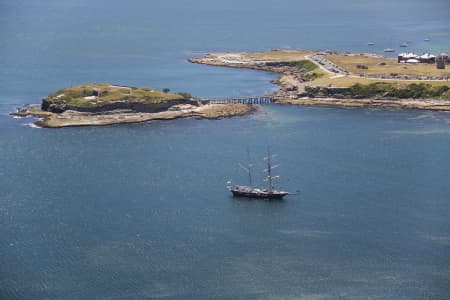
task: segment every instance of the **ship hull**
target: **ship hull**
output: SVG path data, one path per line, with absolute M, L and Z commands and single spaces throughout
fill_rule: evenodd
M 254 190 L 250 189 L 244 189 L 234 188 L 236 189 L 231 188 L 230 190 L 232 193 L 234 197 L 241 197 L 257 199 L 283 199 L 283 197 L 289 194 L 288 192 L 280 191 L 271 191 L 255 189 Z

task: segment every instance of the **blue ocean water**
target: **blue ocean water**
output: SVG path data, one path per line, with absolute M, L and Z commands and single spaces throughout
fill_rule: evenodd
M 119 126 L 71 128 L 50 130 L 27 127 L 32 119 L 13 119 L 7 114 L 20 104 L 38 102 L 42 97 L 64 86 L 88 82 L 105 82 L 186 91 L 198 96 L 225 96 L 258 95 L 277 87 L 270 84 L 274 74 L 190 64 L 185 59 L 212 51 L 263 50 L 274 48 L 298 48 L 380 52 L 409 40 L 413 51 L 450 51 L 449 5 L 447 1 L 323 1 L 316 3 L 301 1 L 228 1 L 214 4 L 209 1 L 92 1 L 20 0 L 0 3 L 0 286 L 0 299 L 395 299 L 448 299 L 450 295 L 450 113 L 443 112 L 315 107 L 265 106 L 250 116 L 218 120 L 189 119 Z M 262 159 L 268 146 L 278 155 L 281 188 L 302 192 L 282 202 L 234 200 L 225 189 L 226 181 L 241 182 L 246 179 L 236 163 L 246 161 L 249 147 L 256 171 L 264 168 Z M 368 41 L 377 42 L 373 49 L 366 46 Z

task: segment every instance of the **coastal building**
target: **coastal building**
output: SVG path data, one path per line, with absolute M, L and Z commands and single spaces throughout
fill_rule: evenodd
M 425 53 L 423 54 L 419 57 L 419 61 L 423 63 L 435 63 L 436 56 L 429 53 Z
M 445 69 L 445 66 L 448 61 L 449 56 L 448 55 L 447 53 L 440 53 L 436 59 L 436 65 L 437 69 Z
M 405 62 L 406 62 L 406 60 L 410 59 L 414 59 L 418 56 L 417 55 L 411 52 L 407 53 L 406 52 L 404 53 L 399 53 L 398 56 L 398 63 Z
M 402 53 L 398 54 L 398 63 L 435 63 L 436 57 L 436 56 L 429 53 L 423 53 L 422 55 L 418 55 L 412 52 L 404 52 L 406 53 Z

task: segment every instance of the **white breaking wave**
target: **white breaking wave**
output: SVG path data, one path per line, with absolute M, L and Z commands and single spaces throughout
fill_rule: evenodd
M 31 122 L 30 123 L 26 123 L 22 125 L 25 126 L 27 126 L 31 128 L 43 128 Z

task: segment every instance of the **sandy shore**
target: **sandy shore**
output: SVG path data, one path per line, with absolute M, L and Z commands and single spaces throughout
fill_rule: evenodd
M 99 113 L 90 113 L 67 110 L 62 113 L 53 113 L 40 110 L 36 105 L 12 114 L 18 116 L 34 116 L 40 119 L 34 123 L 38 126 L 48 128 L 55 128 L 75 126 L 96 126 L 118 124 L 146 122 L 154 120 L 170 120 L 179 118 L 192 117 L 202 119 L 217 119 L 227 117 L 238 116 L 247 114 L 256 110 L 256 106 L 241 104 L 209 104 L 191 108 L 179 110 L 171 110 L 155 113 L 137 112 L 129 110 L 116 110 Z

